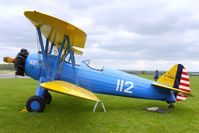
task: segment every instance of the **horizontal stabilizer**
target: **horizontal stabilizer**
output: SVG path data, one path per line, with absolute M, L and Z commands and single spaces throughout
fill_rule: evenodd
M 77 86 L 74 84 L 68 82 L 62 81 L 58 81 L 58 80 L 56 81 L 46 82 L 39 85 L 45 89 L 52 91 L 53 91 L 65 94 L 74 96 L 90 100 L 96 101 L 100 101 L 98 97 L 93 93 L 81 87 Z
M 188 92 L 175 88 L 165 85 L 161 84 L 157 82 L 153 82 L 155 83 L 152 83 L 152 85 L 163 88 L 172 90 L 176 92 L 180 92 L 184 94 L 186 96 L 192 96 L 193 98 L 193 95 Z

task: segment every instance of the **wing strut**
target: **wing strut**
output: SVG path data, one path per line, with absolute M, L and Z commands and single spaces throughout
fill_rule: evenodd
M 72 64 L 73 68 L 73 72 L 74 78 L 76 76 L 75 63 L 75 59 L 74 54 L 71 47 L 70 40 L 68 36 L 66 36 L 68 48 L 70 56 L 70 57 Z M 77 77 L 75 79 L 75 83 L 78 87 L 79 85 L 79 83 Z
M 47 52 L 44 50 L 47 49 L 47 45 L 45 49 L 44 46 L 42 36 L 41 31 L 39 27 L 36 27 L 37 33 L 38 33 L 39 41 L 40 45 L 43 58 L 44 66 L 44 67 L 46 71 L 46 75 L 49 79 L 50 74 L 49 76 L 49 71 L 47 67 L 48 67 L 47 58 Z M 46 41 L 46 44 L 49 44 L 48 38 Z
M 54 43 L 52 43 L 50 47 L 49 54 L 53 53 L 52 52 L 52 48 L 53 50 Z
M 45 52 L 43 41 L 40 28 L 38 27 L 36 27 L 39 39 L 41 49 L 43 58 L 45 65 L 47 62 L 46 63 L 47 60 L 47 56 Z
M 72 49 L 70 44 L 70 40 L 68 36 L 66 37 L 67 39 L 67 43 L 69 51 L 72 64 L 73 68 L 75 68 L 75 63 L 74 52 L 73 54 Z
M 49 39 L 46 39 L 46 44 L 45 49 L 47 55 L 48 53 L 49 41 Z
M 56 60 L 52 73 L 51 78 L 51 80 L 54 80 L 56 75 L 57 74 L 59 65 L 61 60 L 61 56 L 64 46 L 65 43 L 67 38 L 65 35 L 62 41 L 60 49 L 59 47 L 59 52 L 57 57 Z

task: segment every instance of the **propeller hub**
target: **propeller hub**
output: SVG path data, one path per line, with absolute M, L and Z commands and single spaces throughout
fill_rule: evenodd
M 14 63 L 15 59 L 11 57 L 4 57 L 3 60 L 4 62 L 9 63 Z

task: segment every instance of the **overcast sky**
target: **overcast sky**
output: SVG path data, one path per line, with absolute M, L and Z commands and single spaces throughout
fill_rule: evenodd
M 188 71 L 199 71 L 199 0 L 84 0 L 80 1 L 74 0 L 9 0 L 0 0 L 0 52 L 1 64 L 3 56 L 15 56 L 21 48 L 25 48 L 32 52 L 37 51 L 37 41 L 35 27 L 24 17 L 23 12 L 27 10 L 34 10 L 57 17 L 74 25 L 84 30 L 87 34 L 87 41 L 83 56 L 78 58 L 80 60 L 91 59 L 96 66 L 106 66 L 118 69 L 143 70 L 153 70 L 157 69 L 162 70 L 167 70 L 175 64 L 179 63 L 183 64 Z

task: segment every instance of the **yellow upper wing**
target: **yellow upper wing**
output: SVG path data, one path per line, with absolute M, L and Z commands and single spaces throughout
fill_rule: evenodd
M 80 29 L 76 27 L 71 24 L 56 18 L 51 16 L 34 11 L 27 11 L 23 13 L 32 23 L 34 25 L 37 27 L 39 27 L 43 35 L 47 38 L 48 38 L 51 43 L 53 43 L 59 48 L 63 39 L 64 35 L 68 36 L 70 39 L 70 43 L 73 49 L 72 49 L 74 53 L 78 54 L 82 54 L 83 53 L 73 47 L 83 48 L 85 47 L 86 37 L 86 33 Z M 67 46 L 66 44 L 65 46 Z
M 46 89 L 57 92 L 70 95 L 83 98 L 86 99 L 92 100 L 95 101 L 100 101 L 98 97 L 93 93 L 81 87 L 75 85 L 71 83 L 63 81 L 50 81 L 52 82 L 47 82 L 40 84 L 40 86 Z
M 153 83 L 152 84 L 152 85 L 157 86 L 162 88 L 169 89 L 174 91 L 183 93 L 185 96 L 194 96 L 192 94 L 179 89 L 175 88 L 165 85 L 155 82 Z

